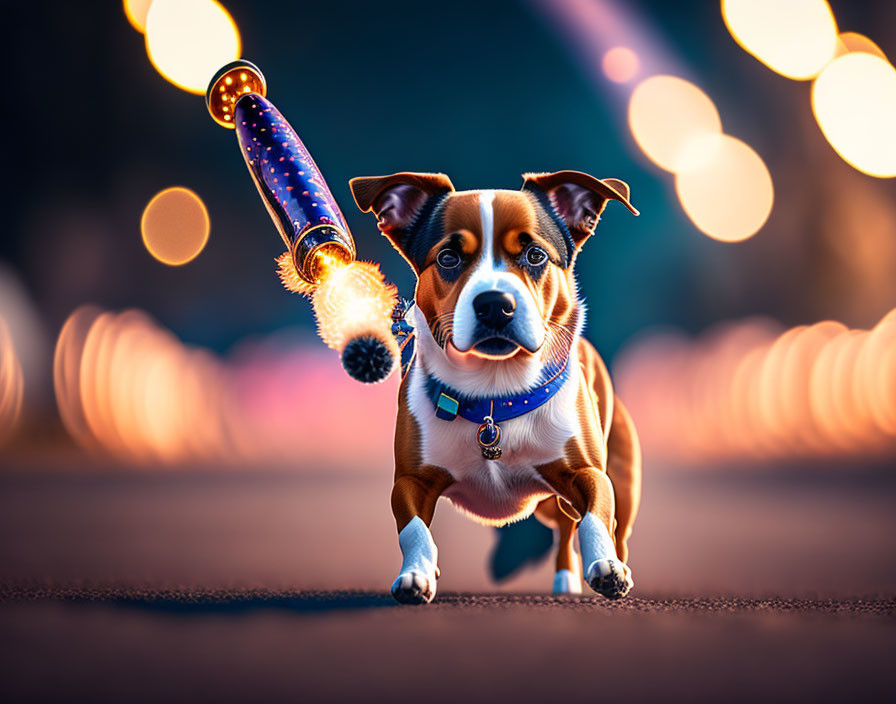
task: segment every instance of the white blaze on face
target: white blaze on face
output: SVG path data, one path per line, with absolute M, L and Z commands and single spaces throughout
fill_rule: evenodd
M 545 326 L 533 296 L 518 276 L 505 270 L 503 265 L 496 261 L 495 252 L 494 203 L 496 196 L 495 191 L 487 190 L 479 193 L 482 240 L 479 258 L 457 301 L 454 313 L 453 344 L 461 352 L 469 351 L 478 341 L 476 333 L 478 323 L 473 305 L 476 296 L 487 291 L 496 291 L 512 294 L 516 301 L 516 308 L 512 322 L 500 332 L 530 352 L 536 352 L 544 342 Z

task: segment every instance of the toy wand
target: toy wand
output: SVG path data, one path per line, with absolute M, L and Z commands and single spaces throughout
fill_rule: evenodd
M 386 284 L 377 264 L 356 261 L 355 243 L 344 218 L 318 167 L 292 127 L 266 97 L 266 82 L 260 70 L 249 61 L 239 60 L 222 67 L 213 77 L 206 94 L 206 104 L 213 119 L 221 126 L 234 130 L 246 165 L 268 211 L 287 248 L 278 260 L 280 278 L 288 289 L 310 297 L 321 337 L 326 344 L 340 353 L 344 368 L 354 378 L 365 383 L 379 382 L 390 375 L 399 356 L 399 348 L 392 330 L 392 314 L 399 309 L 395 287 Z

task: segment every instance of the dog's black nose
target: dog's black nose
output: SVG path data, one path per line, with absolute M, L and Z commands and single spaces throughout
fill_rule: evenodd
M 500 329 L 509 324 L 513 317 L 517 302 L 512 294 L 498 291 L 488 291 L 478 294 L 473 301 L 473 306 L 476 317 L 483 324 L 494 329 Z

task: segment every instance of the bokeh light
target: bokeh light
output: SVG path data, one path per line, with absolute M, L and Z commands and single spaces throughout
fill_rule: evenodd
M 145 32 L 146 18 L 151 4 L 154 0 L 123 0 L 123 8 L 126 16 L 131 25 L 138 31 L 142 33 Z
M 229 13 L 215 0 L 154 0 L 148 10 L 145 23 L 146 47 L 151 62 L 163 77 L 184 90 L 204 95 L 210 80 L 220 67 L 240 57 L 241 45 L 239 30 Z
M 141 231 L 144 244 L 153 257 L 166 264 L 174 266 L 185 264 L 194 259 L 204 248 L 208 240 L 210 229 L 210 222 L 207 210 L 200 197 L 191 190 L 181 187 L 173 187 L 164 190 L 154 196 L 149 202 L 144 210 L 141 220 Z
M 852 456 L 873 456 L 896 451 L 896 308 L 870 331 L 851 329 L 833 320 L 784 330 L 766 319 L 751 319 L 720 324 L 693 340 L 677 334 L 661 333 L 639 337 L 619 354 L 614 370 L 617 386 L 636 422 L 646 451 L 671 463 L 694 464 L 765 459 L 797 459 Z M 687 418 L 687 423 L 669 422 L 673 418 Z
M 231 452 L 230 436 L 220 424 L 232 410 L 217 364 L 208 353 L 184 346 L 170 333 L 160 328 L 144 313 L 132 310 L 121 313 L 104 312 L 92 307 L 82 307 L 73 313 L 63 327 L 57 343 L 54 371 L 54 384 L 60 415 L 69 433 L 82 447 L 134 462 L 167 462 L 211 459 Z
M 852 52 L 863 52 L 875 55 L 887 61 L 886 55 L 876 43 L 866 36 L 855 32 L 845 32 L 840 34 L 838 38 L 836 55 L 839 56 Z
M 22 407 L 24 385 L 22 369 L 6 324 L 4 320 L 0 317 L 0 446 L 11 438 L 18 424 Z
M 721 121 L 717 110 L 711 99 L 695 85 L 676 76 L 660 75 L 651 77 L 638 84 L 630 98 L 628 114 L 629 124 L 635 140 L 647 156 L 660 167 L 673 172 L 677 170 L 683 153 L 689 142 L 698 137 L 721 133 Z
M 632 80 L 637 76 L 639 68 L 639 60 L 637 55 L 632 49 L 622 46 L 618 46 L 610 49 L 605 53 L 601 62 L 602 69 L 607 78 L 616 83 L 626 83 Z
M 80 386 L 82 355 L 84 344 L 94 322 L 102 312 L 93 306 L 82 306 L 69 316 L 60 332 L 55 350 L 53 376 L 55 393 L 60 416 L 66 429 L 75 441 L 83 447 L 92 447 L 92 437 L 81 402 L 81 390 Z
M 837 46 L 837 25 L 829 4 L 824 0 L 722 0 L 722 12 L 725 23 L 734 38 L 742 48 L 773 70 L 789 78 L 800 80 L 806 80 L 816 76 L 833 57 Z
M 770 214 L 773 202 L 773 187 L 771 177 L 762 159 L 745 143 L 727 135 L 706 135 L 690 141 L 680 161 L 676 177 L 676 190 L 682 206 L 697 228 L 712 238 L 729 242 L 739 241 L 748 238 L 761 228 Z
M 812 95 L 813 112 L 826 139 L 842 158 L 855 168 L 871 176 L 890 178 L 896 175 L 896 140 L 893 135 L 896 122 L 896 68 L 876 54 L 860 51 L 846 54 L 832 61 L 821 73 L 813 84 Z
M 217 467 L 251 465 L 276 466 L 287 463 L 338 465 L 344 461 L 352 466 L 373 458 L 382 465 L 391 458 L 391 432 L 395 414 L 396 394 L 395 382 L 362 388 L 342 370 L 337 356 L 319 346 L 309 348 L 271 339 L 243 343 L 230 360 L 222 360 L 207 350 L 186 345 L 142 311 L 130 310 L 118 313 L 85 306 L 72 313 L 59 334 L 54 363 L 54 385 L 59 413 L 68 432 L 78 445 L 96 455 L 106 455 L 134 466 L 199 464 Z M 345 428 L 351 428 L 352 442 L 345 444 Z

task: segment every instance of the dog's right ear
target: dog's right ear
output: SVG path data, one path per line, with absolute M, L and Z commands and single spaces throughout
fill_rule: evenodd
M 362 212 L 374 212 L 377 218 L 378 227 L 406 259 L 416 268 L 408 251 L 408 230 L 417 216 L 431 198 L 454 191 L 453 185 L 446 174 L 401 172 L 387 176 L 373 177 L 358 177 L 350 180 L 349 185 L 356 203 Z

